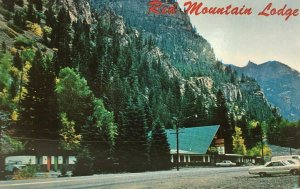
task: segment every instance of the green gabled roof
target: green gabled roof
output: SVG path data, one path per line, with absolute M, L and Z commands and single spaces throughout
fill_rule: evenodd
M 207 151 L 220 126 L 218 125 L 214 125 L 212 126 L 206 126 L 187 128 L 180 128 L 179 133 L 179 149 L 181 150 L 199 153 L 200 154 L 206 154 Z M 167 130 L 166 130 L 168 141 L 170 145 L 171 150 L 177 149 L 176 144 L 176 130 L 174 129 L 169 129 Z

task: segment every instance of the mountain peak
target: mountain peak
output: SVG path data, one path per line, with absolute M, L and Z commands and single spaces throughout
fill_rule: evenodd
M 287 68 L 291 69 L 289 66 L 285 64 L 278 61 L 273 61 L 275 60 L 271 61 L 268 61 L 260 65 L 265 66 L 279 66 L 283 68 Z
M 258 65 L 250 60 L 249 60 L 247 64 L 247 67 L 252 66 L 258 66 Z
M 300 115 L 300 102 L 299 98 L 300 93 L 298 89 L 300 88 L 300 75 L 297 71 L 282 63 L 278 61 L 268 61 L 264 63 L 258 65 L 250 61 L 248 62 L 247 66 L 240 69 L 236 68 L 237 71 L 245 75 L 256 79 L 262 88 L 268 100 L 275 106 L 280 108 L 282 115 L 286 118 L 291 120 L 295 120 L 299 119 Z

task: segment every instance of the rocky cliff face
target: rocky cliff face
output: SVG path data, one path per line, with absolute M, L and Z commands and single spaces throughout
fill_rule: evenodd
M 99 7 L 109 6 L 118 14 L 124 17 L 125 22 L 127 26 L 133 27 L 140 31 L 142 31 L 145 36 L 152 35 L 157 42 L 159 47 L 170 56 L 173 65 L 177 66 L 189 64 L 200 64 L 204 62 L 215 63 L 215 56 L 212 48 L 208 42 L 204 38 L 197 34 L 190 22 L 189 16 L 178 9 L 176 14 L 172 15 L 162 15 L 148 14 L 148 5 L 149 0 L 140 0 L 136 1 L 128 0 L 120 0 L 112 1 L 104 5 L 103 1 L 97 0 L 93 0 L 92 3 L 95 7 Z
M 152 48 L 150 51 L 145 51 L 145 55 L 147 58 L 147 62 L 150 62 L 156 64 L 160 61 L 168 74 L 169 78 L 178 78 L 181 83 L 181 90 L 183 94 L 185 85 L 189 85 L 193 88 L 195 92 L 200 93 L 204 90 L 209 90 L 207 91 L 212 92 L 213 86 L 213 80 L 209 77 L 198 77 L 184 78 L 180 72 L 173 64 L 174 60 L 166 53 L 164 49 L 163 50 L 160 45 L 159 47 Z M 106 7 L 101 10 L 100 19 L 104 22 L 112 27 L 112 32 L 120 37 L 121 45 L 124 46 L 128 44 L 130 40 L 130 35 L 140 36 L 141 35 L 145 35 L 146 32 L 149 35 L 153 34 L 151 32 L 143 30 L 138 31 L 139 27 L 135 27 L 132 32 L 127 33 L 125 23 L 124 17 L 118 15 L 111 9 Z M 196 58 L 200 56 L 195 53 L 189 52 L 192 54 L 188 55 L 185 53 L 187 57 L 190 56 Z M 189 21 L 188 17 L 185 18 Z M 191 27 L 185 27 L 190 29 Z M 157 35 L 160 37 L 162 36 Z M 110 40 L 112 39 L 107 39 Z
M 82 20 L 88 23 L 88 24 L 92 23 L 92 16 L 89 2 L 86 0 L 54 0 L 49 2 L 51 7 L 52 5 L 54 8 L 54 10 L 59 11 L 59 10 L 62 6 L 66 8 L 68 10 L 72 21 Z
M 241 68 L 237 67 L 235 69 L 242 74 L 242 73 L 247 76 L 255 78 L 260 85 L 261 85 L 262 89 L 265 94 L 267 99 L 274 105 L 280 108 L 282 115 L 286 118 L 292 120 L 296 120 L 300 118 L 300 98 L 299 100 L 300 92 L 300 73 L 281 63 L 276 61 L 271 61 L 258 65 L 250 61 L 247 66 Z
M 215 93 L 218 89 L 222 90 L 231 107 L 237 105 L 242 106 L 250 111 L 254 109 L 259 109 L 256 114 L 264 114 L 262 111 L 270 112 L 268 104 L 258 84 L 254 81 L 245 83 L 241 83 L 237 80 L 231 83 L 225 72 L 226 67 L 223 65 L 219 66 L 212 48 L 208 41 L 198 34 L 196 30 L 192 25 L 188 16 L 182 10 L 178 9 L 176 14 L 172 15 L 156 15 L 148 12 L 148 0 L 141 0 L 137 1 L 131 0 L 118 0 L 105 3 L 99 0 L 91 0 L 92 6 L 100 10 L 109 7 L 124 18 L 125 25 L 130 28 L 133 28 L 139 31 L 139 35 L 143 35 L 146 40 L 150 37 L 154 39 L 158 48 L 150 53 L 149 59 L 152 55 L 155 58 L 165 57 L 165 67 L 168 71 L 170 77 L 176 77 L 180 79 L 182 93 L 184 93 L 185 86 L 189 85 L 197 95 L 204 95 L 207 102 L 211 104 L 215 101 Z M 264 106 L 262 109 L 257 106 Z M 163 5 L 171 5 L 167 3 Z

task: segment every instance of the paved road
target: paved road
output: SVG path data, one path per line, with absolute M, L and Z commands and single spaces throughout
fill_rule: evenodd
M 196 168 L 182 169 L 178 172 L 175 170 L 154 172 L 136 173 L 112 174 L 98 175 L 83 177 L 55 178 L 57 179 L 43 179 L 19 181 L 0 181 L 0 189 L 32 189 L 36 188 L 49 189 L 73 189 L 88 188 L 92 189 L 105 188 L 117 188 L 115 189 L 124 188 L 128 188 L 132 189 L 139 188 L 194 188 L 219 188 L 220 186 L 223 188 L 246 188 L 242 179 L 246 182 L 250 182 L 248 185 L 250 189 L 251 184 L 254 188 L 257 179 L 265 183 L 269 181 L 265 180 L 260 180 L 261 178 L 252 176 L 247 173 L 248 167 L 234 167 L 230 168 Z M 275 177 L 271 179 L 282 180 L 287 180 L 287 182 L 295 182 L 291 186 L 296 188 L 297 181 L 297 177 L 287 176 L 279 179 Z M 233 187 L 232 183 L 239 183 Z M 287 186 L 285 182 L 283 186 Z M 281 186 L 278 183 L 277 186 Z

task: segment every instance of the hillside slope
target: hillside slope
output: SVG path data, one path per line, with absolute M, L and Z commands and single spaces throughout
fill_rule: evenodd
M 300 73 L 284 64 L 276 61 L 270 61 L 259 65 L 252 62 L 250 62 L 244 67 L 234 67 L 239 73 L 250 77 L 255 78 L 262 88 L 266 97 L 273 105 L 278 107 L 281 111 L 281 114 L 286 118 L 290 120 L 296 120 L 300 119 Z
M 178 8 L 175 15 L 156 15 L 152 13 L 148 13 L 148 0 L 135 1 L 131 0 L 119 0 L 107 2 L 96 0 L 91 0 L 92 7 L 100 10 L 106 7 L 110 7 L 117 13 L 121 15 L 124 19 L 126 26 L 130 28 L 134 28 L 141 32 L 145 39 L 151 38 L 166 56 L 170 58 L 171 65 L 178 70 L 183 77 L 194 89 L 199 96 L 204 95 L 202 91 L 196 89 L 203 87 L 202 84 L 209 82 L 210 90 L 210 94 L 206 95 L 206 99 L 210 99 L 205 104 L 213 104 L 217 90 L 221 90 L 229 103 L 230 111 L 237 116 L 245 115 L 251 119 L 267 119 L 271 114 L 269 106 L 260 87 L 255 81 L 251 80 L 242 83 L 233 71 L 227 68 L 220 61 L 216 60 L 213 49 L 207 40 L 200 35 L 192 25 L 188 15 Z M 238 107 L 241 109 L 235 112 L 232 107 Z M 164 3 L 164 5 L 170 6 L 170 3 Z

